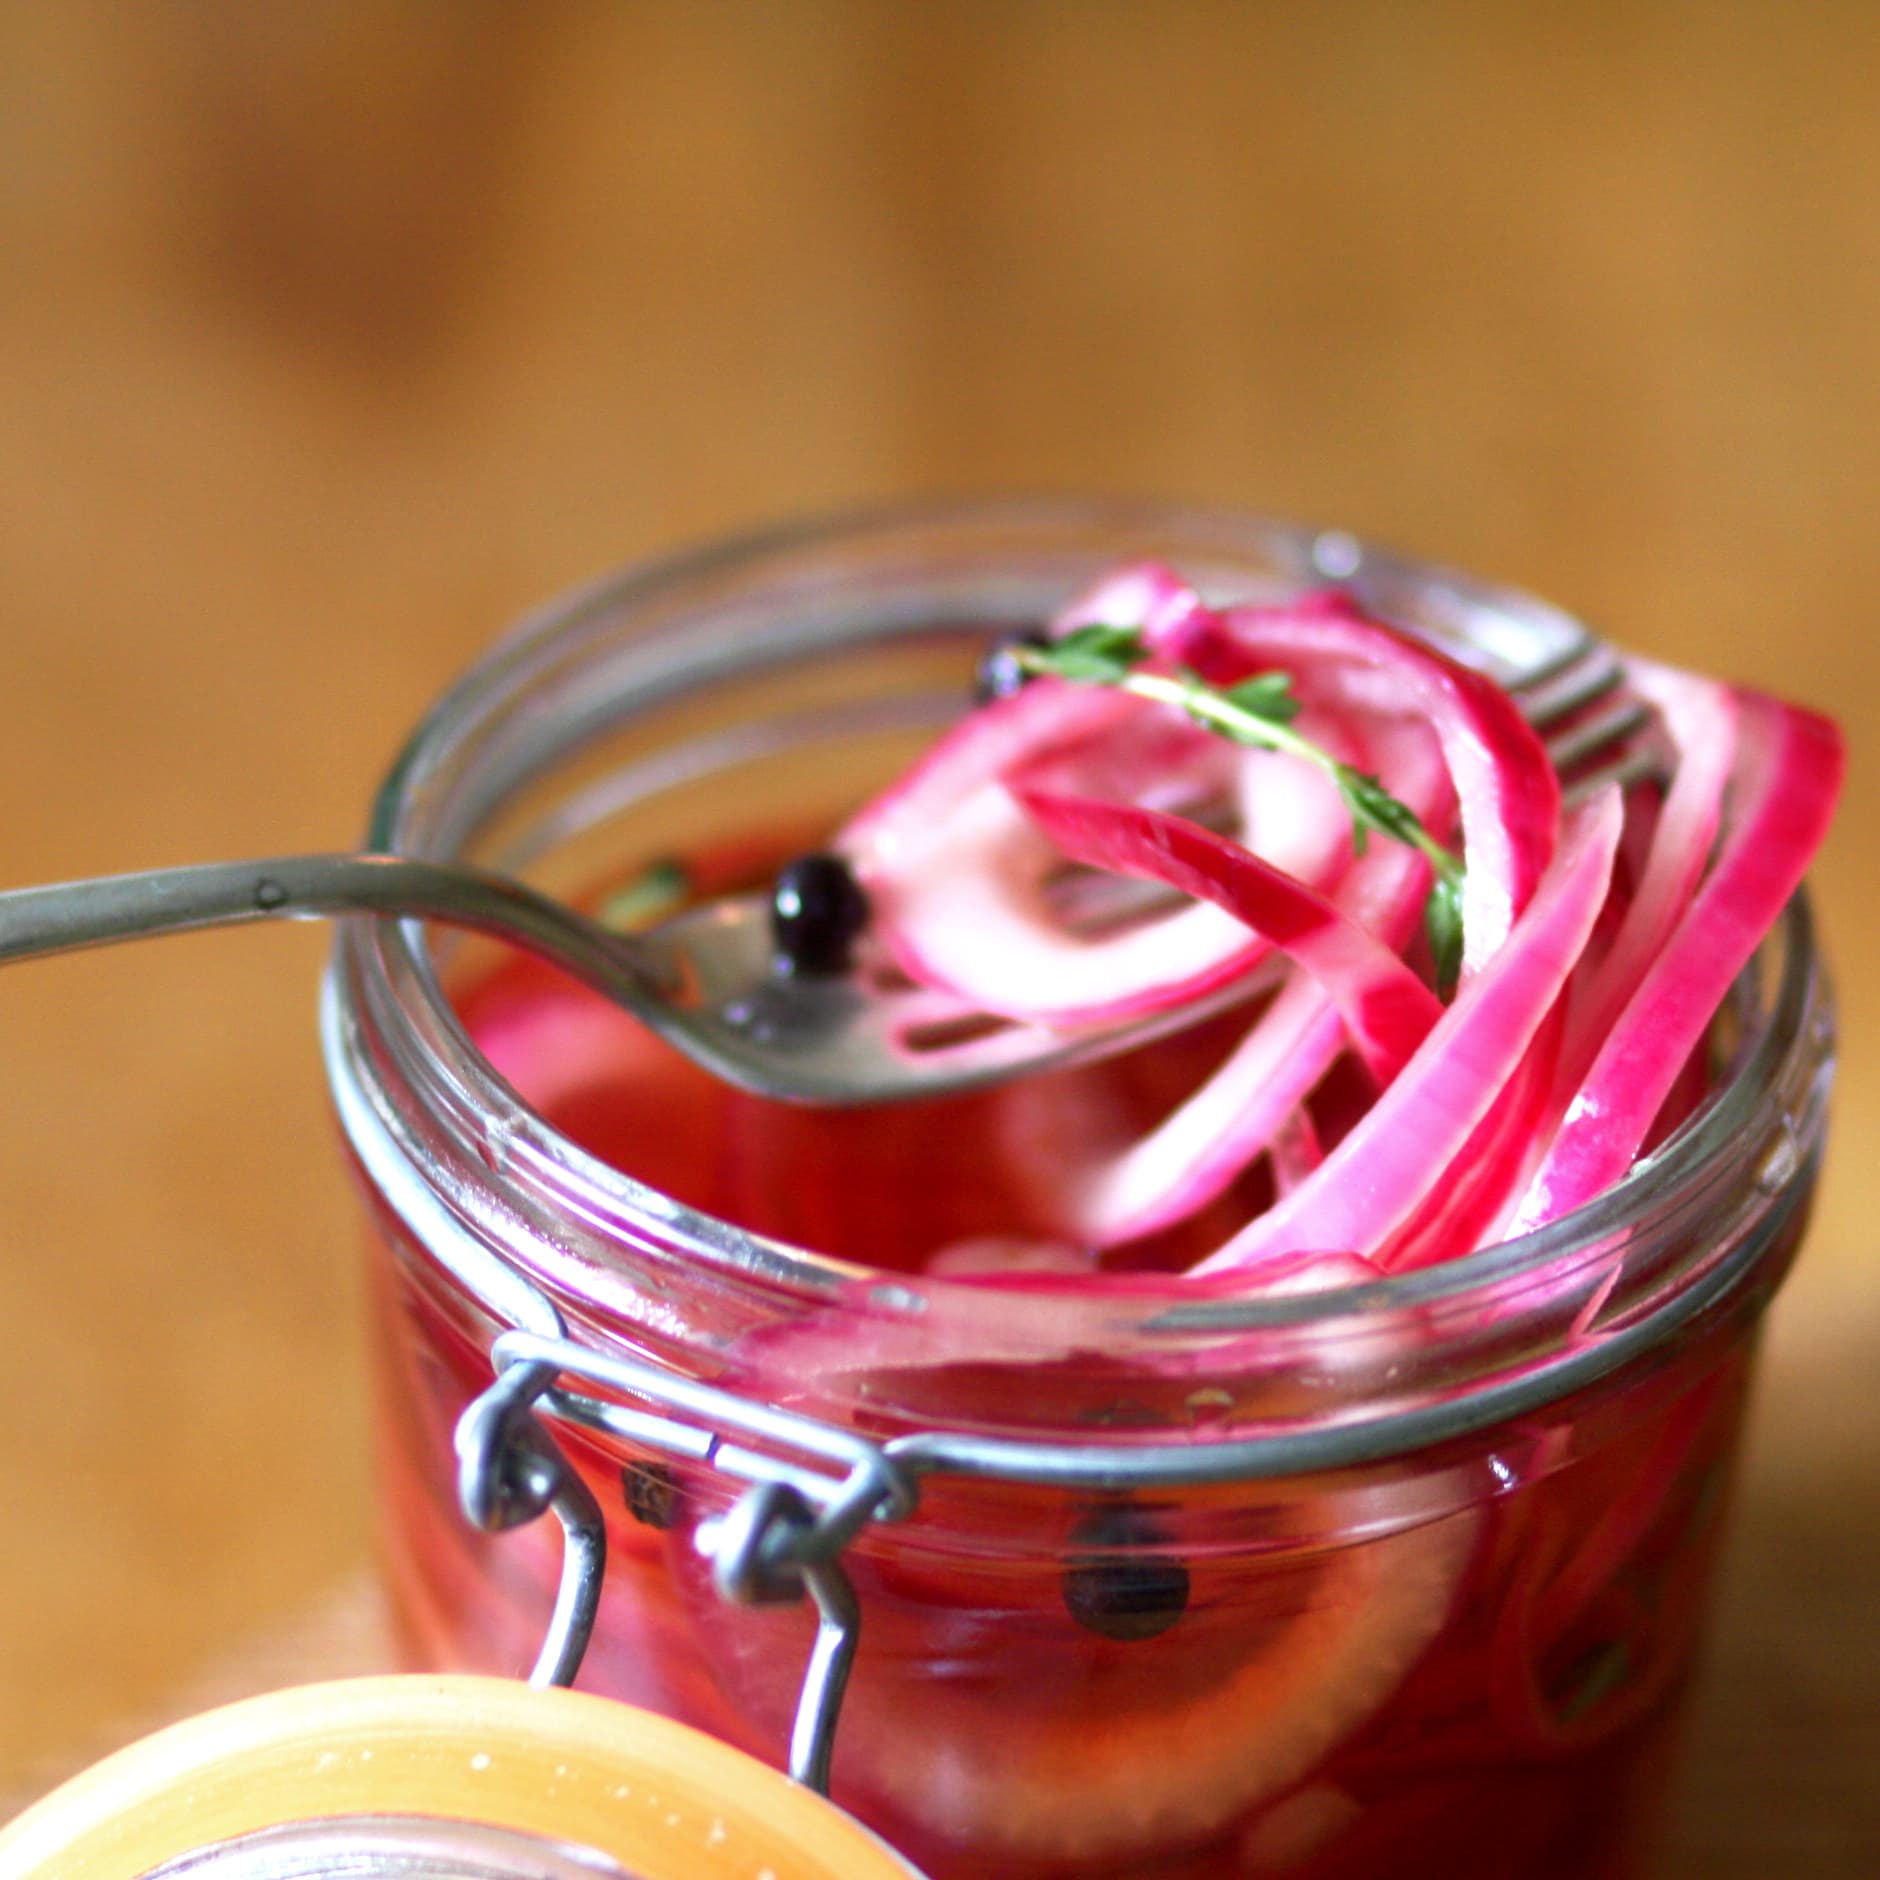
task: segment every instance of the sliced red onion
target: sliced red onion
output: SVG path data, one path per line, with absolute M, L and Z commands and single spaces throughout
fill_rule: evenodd
M 1356 612 L 1337 597 L 1319 597 L 1309 607 L 1239 607 L 1218 615 L 1193 616 L 1159 648 L 1219 684 L 1269 668 L 1293 672 L 1298 690 L 1333 684 L 1346 709 L 1423 718 L 1440 739 L 1460 805 L 1466 878 L 1463 893 L 1463 974 L 1472 975 L 1495 953 L 1533 892 L 1553 851 L 1559 818 L 1560 786 L 1544 748 L 1507 694 L 1484 677 Z
M 1205 610 L 1199 596 L 1177 573 L 1160 563 L 1145 561 L 1125 566 L 1105 575 L 1062 610 L 1052 623 L 1059 636 L 1092 624 L 1137 628 L 1153 643 L 1177 633 Z
M 920 850 L 968 797 L 999 778 L 1010 766 L 1053 746 L 1099 738 L 1140 710 L 1140 702 L 1107 688 L 1031 684 L 1009 697 L 991 701 L 969 714 L 933 745 L 906 773 L 862 808 L 843 829 L 836 844 L 866 877 L 901 867 L 906 853 Z
M 1272 849 L 1279 864 L 1329 889 L 1351 864 L 1349 821 L 1334 785 L 1310 766 L 1236 746 L 1186 723 L 1159 705 L 1109 692 L 1040 679 L 1004 705 L 1026 707 L 1022 715 L 995 707 L 1001 723 L 982 737 L 969 722 L 920 773 L 854 823 L 839 838 L 875 908 L 873 931 L 906 975 L 990 1011 L 1059 1027 L 1126 1017 L 1185 1003 L 1251 971 L 1271 951 L 1269 942 L 1223 910 L 1202 901 L 1121 932 L 1089 936 L 1069 928 L 1050 904 L 1047 883 L 1064 858 L 1013 794 L 1017 786 L 1047 780 L 1080 796 L 1155 804 L 1233 796 L 1247 842 Z M 1314 735 L 1342 754 L 1366 748 L 1332 720 L 1313 723 Z M 1091 716 L 1081 706 L 1092 695 L 1122 708 Z
M 1432 991 L 1378 937 L 1323 896 L 1241 846 L 1185 819 L 1156 811 L 1068 797 L 1030 787 L 1015 792 L 1024 808 L 1062 853 L 1088 865 L 1158 881 L 1203 902 L 1217 906 L 1291 956 L 1324 987 L 1340 1012 L 1355 1048 L 1380 1083 L 1389 1082 L 1425 1037 L 1443 1010 Z
M 1064 1229 L 1099 1247 L 1113 1246 L 1158 1232 L 1198 1211 L 1226 1190 L 1289 1123 L 1345 1047 L 1345 1025 L 1324 989 L 1304 974 L 1294 976 L 1213 1076 L 1153 1132 L 1093 1169 L 1074 1171 L 1057 1186 Z
M 1611 1032 L 1603 1038 L 1538 1174 L 1510 1224 L 1515 1234 L 1543 1224 L 1603 1193 L 1629 1171 L 1656 1115 L 1736 978 L 1784 908 L 1826 831 L 1844 766 L 1843 742 L 1834 726 L 1817 715 L 1756 694 L 1735 693 L 1738 732 L 1730 809 L 1718 855 L 1662 949 L 1647 963 Z
M 1608 794 L 1564 824 L 1549 756 L 1510 698 L 1483 676 L 1368 618 L 1338 594 L 1213 610 L 1171 569 L 1144 562 L 1097 583 L 1058 622 L 1061 632 L 1099 623 L 1141 632 L 1155 671 L 1190 669 L 1215 686 L 1285 672 L 1310 740 L 1383 784 L 1464 861 L 1462 987 L 1446 1013 L 1409 965 L 1429 865 L 1404 844 L 1378 837 L 1355 862 L 1349 813 L 1337 788 L 1313 765 L 1199 732 L 1162 704 L 1046 678 L 974 716 L 850 826 L 841 839 L 875 905 L 877 937 L 909 976 L 966 1003 L 1021 1019 L 1068 1026 L 1183 1005 L 1250 971 L 1276 947 L 1295 963 L 1232 1054 L 1165 1121 L 1105 1163 L 1072 1171 L 1057 1187 L 1056 1230 L 1096 1250 L 1160 1232 L 1217 1200 L 1261 1153 L 1272 1156 L 1276 1202 L 1198 1270 L 1230 1273 L 1328 1249 L 1375 1258 L 1391 1271 L 1445 1257 L 1581 1204 L 1629 1169 L 1728 987 L 1794 888 L 1824 829 L 1841 769 L 1839 738 L 1819 718 L 1636 660 L 1627 684 L 1654 708 L 1667 761 L 1664 785 Z M 1095 932 L 1061 919 L 1045 885 L 1068 863 L 1156 880 L 1189 898 L 1178 910 Z M 1379 1094 L 1357 1120 L 1319 1087 L 1348 1049 L 1363 1062 Z M 1238 838 L 1197 825 L 1190 812 L 1233 800 Z
M 1118 1154 L 1058 1182 L 1057 1200 L 1065 1230 L 1108 1248 L 1160 1231 L 1211 1204 L 1269 1146 L 1291 1107 L 1303 1102 L 1346 1047 L 1346 1030 L 1330 997 L 1318 982 L 1303 976 L 1282 992 L 1213 1075 L 1154 1130 Z M 1428 880 L 1427 866 L 1413 852 L 1395 843 L 1375 843 L 1339 886 L 1336 905 L 1393 949 L 1403 949 L 1416 930 Z M 1416 727 L 1400 727 L 1373 748 L 1386 761 L 1398 793 L 1427 825 L 1438 826 L 1448 784 L 1431 742 Z
M 1737 705 L 1730 687 L 1628 658 L 1629 688 L 1653 705 L 1669 752 L 1670 780 L 1649 837 L 1642 865 L 1609 946 L 1573 994 L 1570 1047 L 1561 1054 L 1559 1110 L 1563 1112 L 1650 961 L 1661 952 L 1702 880 L 1722 817 L 1725 792 L 1736 755 Z
M 1045 678 L 966 722 L 895 788 L 855 820 L 838 840 L 872 900 L 875 936 L 907 976 L 991 1011 L 1037 1023 L 1071 1027 L 1175 1007 L 1247 974 L 1270 949 L 1205 901 L 1121 933 L 1091 936 L 1072 931 L 1056 915 L 1045 892 L 1056 854 L 1019 813 L 1012 796 L 1044 786 L 1058 793 L 1160 810 L 1230 793 L 1237 801 L 1241 843 L 1278 868 L 1328 894 L 1350 863 L 1353 843 L 1348 811 L 1332 779 L 1296 757 L 1237 746 L 1189 724 L 1159 704 Z M 1339 761 L 1375 772 L 1440 836 L 1449 813 L 1450 785 L 1417 781 L 1429 766 L 1413 762 L 1407 783 L 1402 754 L 1430 734 L 1375 698 L 1374 673 L 1333 662 L 1301 672 L 1301 732 Z
M 1301 1105 L 1272 1132 L 1268 1147 L 1276 1193 L 1285 1194 L 1296 1188 L 1315 1171 L 1324 1159 L 1324 1151 L 1309 1109 Z
M 1536 1140 L 1543 1140 L 1554 1074 L 1566 1028 L 1564 998 L 1556 1000 L 1516 1068 L 1443 1177 L 1375 1253 L 1379 1263 L 1393 1273 L 1457 1257 L 1497 1237 L 1493 1227 L 1524 1186 L 1536 1163 Z
M 1366 1251 L 1380 1246 L 1445 1175 L 1509 1080 L 1577 961 L 1604 900 L 1622 822 L 1620 794 L 1612 786 L 1569 820 L 1559 854 L 1492 965 L 1467 981 L 1413 1059 L 1305 1184 L 1284 1197 L 1196 1269 L 1200 1274 L 1257 1267 L 1276 1257 L 1308 1249 Z

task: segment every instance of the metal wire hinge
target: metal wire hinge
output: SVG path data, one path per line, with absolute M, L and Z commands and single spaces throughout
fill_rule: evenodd
M 556 1601 L 531 1683 L 572 1683 L 591 1637 L 605 1563 L 605 1525 L 593 1493 L 544 1425 L 544 1414 L 715 1469 L 750 1484 L 727 1514 L 700 1524 L 696 1539 L 722 1598 L 745 1605 L 814 1601 L 819 1621 L 800 1696 L 790 1746 L 789 1772 L 808 1787 L 827 1794 L 835 1728 L 859 1636 L 860 1608 L 838 1555 L 870 1519 L 899 1519 L 912 1511 L 918 1494 L 913 1474 L 867 1438 L 667 1372 L 655 1365 L 529 1332 L 509 1331 L 491 1347 L 496 1380 L 464 1410 L 456 1429 L 459 1499 L 470 1521 L 488 1531 L 505 1530 L 554 1512 L 564 1531 L 563 1565 Z M 570 1391 L 559 1380 L 572 1375 L 660 1409 L 643 1409 Z

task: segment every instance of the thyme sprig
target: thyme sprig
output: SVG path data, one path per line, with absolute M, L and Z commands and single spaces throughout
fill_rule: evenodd
M 1008 642 L 999 654 L 1025 675 L 1048 675 L 1076 683 L 1105 685 L 1176 708 L 1202 727 L 1243 746 L 1285 753 L 1315 765 L 1334 782 L 1351 818 L 1353 850 L 1362 856 L 1373 832 L 1408 845 L 1426 857 L 1435 875 L 1424 916 L 1439 987 L 1446 996 L 1455 986 L 1462 955 L 1462 860 L 1432 837 L 1413 811 L 1387 790 L 1380 779 L 1347 764 L 1293 727 L 1299 708 L 1288 672 L 1268 670 L 1221 688 L 1185 667 L 1163 672 L 1144 669 L 1150 651 L 1140 629 L 1098 623 L 1081 627 L 1046 643 Z

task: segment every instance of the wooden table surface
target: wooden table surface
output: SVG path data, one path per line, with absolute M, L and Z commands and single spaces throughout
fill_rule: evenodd
M 1069 487 L 1167 494 L 1329 520 L 1550 593 L 1638 648 L 1766 684 L 1840 714 L 1856 754 L 1848 804 L 1818 883 L 1846 1013 L 1837 1148 L 1807 1259 L 1781 1306 L 1672 1872 L 1850 1877 L 1880 1872 L 1880 1600 L 1879 1272 L 1872 1257 L 1880 1056 L 1874 877 L 1880 572 L 1880 7 L 1819 4 L 1140 4 L 669 6 L 378 4 L 339 9 L 0 3 L 0 538 L 0 876 L 6 883 L 352 841 L 384 760 L 427 697 L 523 606 L 619 560 L 779 515 L 917 492 Z M 0 1790 L 16 1789 L 161 1710 L 206 1662 L 313 1605 L 369 1554 L 355 1241 L 312 1041 L 319 933 L 275 928 L 91 955 L 0 974 L 0 1508 Z

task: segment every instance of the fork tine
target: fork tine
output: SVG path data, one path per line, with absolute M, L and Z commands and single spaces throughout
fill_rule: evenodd
M 1527 721 L 1539 732 L 1555 769 L 1562 776 L 1567 803 L 1584 802 L 1608 782 L 1630 783 L 1650 777 L 1660 769 L 1656 755 L 1646 747 L 1626 744 L 1653 723 L 1652 708 L 1637 698 L 1621 700 L 1597 711 L 1589 710 L 1624 684 L 1625 668 L 1617 653 L 1603 641 L 1582 630 L 1558 653 L 1503 682 Z M 1607 758 L 1589 772 L 1585 766 Z
M 1651 708 L 1642 701 L 1628 700 L 1603 711 L 1544 741 L 1557 771 L 1564 774 L 1574 770 L 1598 754 L 1618 745 L 1651 723 Z
M 1523 678 L 1508 688 L 1529 723 L 1540 730 L 1574 714 L 1618 688 L 1624 681 L 1624 668 L 1610 650 L 1598 647 L 1593 658 L 1578 660 L 1569 668 L 1558 668 L 1544 678 Z
M 1577 777 L 1563 789 L 1562 800 L 1567 807 L 1577 807 L 1588 801 L 1609 783 L 1627 784 L 1645 781 L 1661 776 L 1663 768 L 1656 754 L 1645 748 L 1635 747 L 1611 763 Z
M 1496 662 L 1500 667 L 1498 678 L 1504 689 L 1515 694 L 1538 692 L 1548 687 L 1557 679 L 1592 657 L 1610 658 L 1610 650 L 1604 642 L 1582 628 L 1557 651 L 1530 665 L 1514 667 L 1510 661 Z

